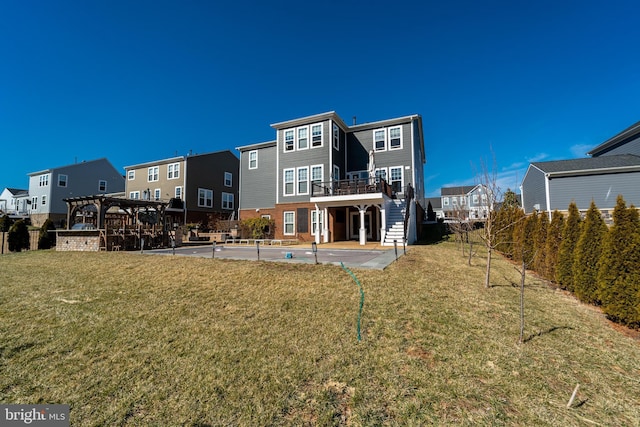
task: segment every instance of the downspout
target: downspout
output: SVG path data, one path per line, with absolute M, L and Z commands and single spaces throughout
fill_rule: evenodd
M 545 190 L 546 204 L 546 208 L 548 216 L 548 219 L 551 220 L 552 218 L 550 207 L 550 187 L 549 183 L 550 179 L 549 174 L 545 174 Z

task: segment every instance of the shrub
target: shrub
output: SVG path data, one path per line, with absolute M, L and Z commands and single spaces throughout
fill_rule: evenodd
M 10 228 L 13 223 L 12 219 L 6 214 L 1 217 L 0 218 L 0 231 L 3 232 L 7 232 L 11 229 Z
M 9 251 L 14 252 L 19 252 L 26 248 L 26 250 L 30 249 L 30 240 L 28 228 L 24 220 L 17 220 L 11 227 L 8 234 L 8 243 Z
M 48 218 L 43 224 L 40 230 L 38 242 L 38 249 L 49 249 L 55 245 L 55 234 L 51 231 L 55 230 L 55 226 L 53 222 Z
M 246 238 L 255 239 L 273 238 L 274 233 L 275 221 L 267 218 L 251 218 L 243 220 L 239 223 L 242 236 Z
M 559 211 L 555 210 L 552 214 L 552 218 L 547 231 L 546 246 L 545 253 L 546 275 L 545 277 L 550 280 L 555 280 L 557 263 L 558 263 L 559 248 L 562 237 L 562 231 L 564 223 L 564 216 Z
M 573 280 L 573 289 L 576 296 L 582 301 L 587 303 L 596 304 L 599 302 L 597 280 L 598 268 L 598 264 L 602 251 L 602 244 L 607 232 L 607 227 L 605 224 L 600 212 L 593 201 L 592 201 L 581 228 L 580 236 L 576 245 L 572 272 Z
M 546 246 L 547 230 L 549 226 L 548 212 L 542 212 L 538 217 L 537 223 L 535 224 L 535 228 L 533 242 L 534 246 L 533 257 L 533 268 L 537 273 L 543 277 L 547 278 L 546 255 Z
M 568 209 L 568 217 L 564 223 L 561 242 L 559 247 L 558 262 L 556 268 L 556 281 L 562 289 L 567 289 L 573 292 L 573 282 L 572 278 L 574 253 L 575 247 L 579 238 L 581 218 L 575 202 L 571 202 Z
M 634 206 L 626 209 L 626 204 L 622 196 L 618 196 L 617 203 L 613 213 L 614 223 L 607 236 L 600 261 L 597 279 L 599 296 L 604 313 L 612 320 L 631 327 L 640 327 L 640 222 L 638 216 L 638 212 Z

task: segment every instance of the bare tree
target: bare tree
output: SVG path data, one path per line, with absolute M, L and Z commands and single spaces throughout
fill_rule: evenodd
M 471 265 L 471 261 L 473 254 L 473 239 L 470 234 L 474 227 L 473 223 L 469 217 L 469 211 L 466 204 L 456 202 L 455 207 L 447 212 L 447 216 L 449 229 L 453 232 L 457 240 L 459 240 L 463 256 L 468 256 L 468 264 Z M 462 199 L 467 195 L 453 196 Z M 468 244 L 468 252 L 467 254 L 466 247 Z

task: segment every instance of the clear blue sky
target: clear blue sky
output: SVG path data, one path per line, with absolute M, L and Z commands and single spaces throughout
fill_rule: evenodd
M 473 184 L 482 158 L 496 165 L 502 189 L 518 187 L 529 162 L 583 157 L 587 151 L 640 119 L 640 4 L 636 1 L 491 1 L 234 1 L 167 1 L 111 0 L 81 1 L 19 0 L 0 3 L 0 140 L 1 148 L 0 187 L 28 188 L 28 173 L 106 156 L 116 168 L 180 154 L 214 152 L 274 139 L 271 123 L 334 110 L 349 124 L 353 115 L 361 123 L 414 114 L 423 116 L 427 157 L 425 172 L 427 196 L 438 195 L 441 186 Z

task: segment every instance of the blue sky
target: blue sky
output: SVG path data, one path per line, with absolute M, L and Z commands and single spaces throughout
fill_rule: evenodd
M 501 188 L 518 188 L 529 162 L 582 157 L 590 149 L 639 120 L 640 89 L 640 26 L 636 25 L 640 7 L 636 1 L 402 1 L 398 2 L 364 1 L 130 1 L 36 1 L 4 1 L 0 6 L 0 142 L 2 149 L 0 187 L 28 188 L 28 173 L 106 156 L 120 171 L 125 166 L 181 154 L 211 152 L 274 139 L 275 133 L 269 124 L 334 110 L 349 124 L 353 115 L 361 123 L 414 114 L 423 116 L 427 157 L 425 172 L 427 196 L 439 195 L 440 186 L 474 184 L 482 160 L 495 167 Z

